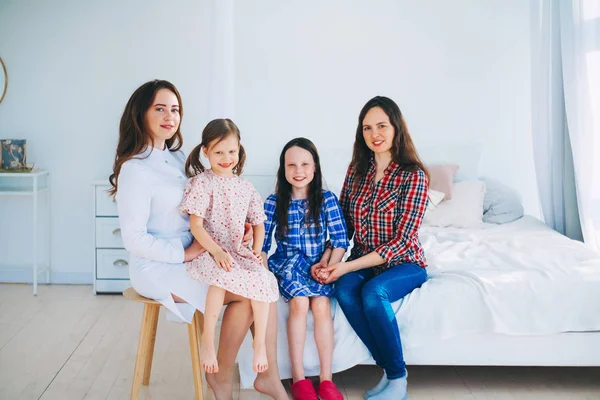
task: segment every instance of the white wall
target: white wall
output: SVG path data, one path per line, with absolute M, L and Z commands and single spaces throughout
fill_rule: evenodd
M 52 260 L 55 281 L 92 282 L 92 180 L 109 177 L 118 136 L 119 119 L 130 94 L 141 84 L 152 79 L 168 79 L 178 87 L 184 100 L 184 115 L 182 129 L 187 138 L 186 149 L 196 142 L 205 123 L 208 106 L 208 54 L 210 50 L 209 25 L 210 2 L 187 1 L 177 6 L 156 0 L 118 1 L 32 0 L 26 1 L 0 2 L 0 52 L 8 71 L 8 92 L 0 107 L 0 138 L 25 137 L 28 142 L 28 160 L 52 172 Z M 29 242 L 29 206 L 20 204 L 24 200 L 0 198 L 0 216 L 3 226 L 13 226 L 12 232 L 0 228 L 1 264 L 21 264 L 30 259 Z
M 277 157 L 251 157 L 261 152 L 277 155 L 285 142 L 298 135 L 312 138 L 321 152 L 326 173 L 344 173 L 350 159 L 359 111 L 368 100 L 376 95 L 385 95 L 395 100 L 403 112 L 417 146 L 421 148 L 438 143 L 471 144 L 480 142 L 483 146 L 480 174 L 497 178 L 514 187 L 522 194 L 527 213 L 539 215 L 531 142 L 529 3 L 521 0 L 496 1 L 464 0 L 456 1 L 432 0 L 417 2 L 410 0 L 361 1 L 332 2 L 271 0 L 256 2 L 236 2 L 236 115 L 244 138 L 271 137 L 268 141 L 245 141 L 249 152 L 248 173 L 276 169 Z
M 292 137 L 305 136 L 314 140 L 322 155 L 325 175 L 343 174 L 348 164 L 359 110 L 374 95 L 388 95 L 400 105 L 418 147 L 436 143 L 483 143 L 480 174 L 497 178 L 519 190 L 529 213 L 539 215 L 531 145 L 529 5 L 523 0 L 397 1 L 356 2 L 270 1 L 235 1 L 235 118 L 249 154 L 247 173 L 274 175 L 281 146 Z M 0 137 L 25 137 L 28 141 L 28 158 L 52 172 L 52 257 L 55 281 L 92 281 L 92 192 L 89 182 L 110 173 L 121 111 L 134 88 L 153 77 L 171 80 L 181 90 L 185 111 L 183 129 L 188 150 L 198 141 L 208 113 L 210 30 L 211 2 L 105 1 L 0 1 L 0 54 L 9 69 L 9 90 L 0 108 Z M 0 198 L 0 219 L 16 228 L 17 236 L 0 229 L 3 262 L 21 263 L 28 243 L 21 239 L 28 231 L 19 216 L 26 214 L 26 205 Z

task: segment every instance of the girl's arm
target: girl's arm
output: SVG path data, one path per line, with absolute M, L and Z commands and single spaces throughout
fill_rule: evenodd
M 276 226 L 276 218 L 275 214 L 276 204 L 276 197 L 273 193 L 265 199 L 264 208 L 264 212 L 266 219 L 264 223 L 265 231 L 265 236 L 263 245 L 262 250 L 266 256 L 270 250 L 272 237 Z
M 188 262 L 198 257 L 198 256 L 206 251 L 202 245 L 201 245 L 194 239 L 189 247 L 185 249 L 184 254 L 184 262 Z
M 323 274 L 323 269 L 330 265 L 340 263 L 349 246 L 348 234 L 341 206 L 336 197 L 332 192 L 326 192 L 324 203 L 323 211 L 326 221 L 327 229 L 330 240 L 330 246 L 327 246 L 321 258 L 320 262 L 311 267 L 311 274 L 314 279 L 322 283 L 327 274 Z
M 265 199 L 264 207 L 264 211 L 266 218 L 264 223 L 265 235 L 261 251 L 261 257 L 264 265 L 268 270 L 268 252 L 270 251 L 272 238 L 276 227 L 275 209 L 276 207 L 276 197 L 273 193 Z
M 262 223 L 257 225 L 253 225 L 253 246 L 252 244 L 253 253 L 260 259 L 262 259 L 261 254 L 265 237 L 265 227 Z
M 331 265 L 336 264 L 342 261 L 343 256 L 345 255 L 347 249 L 343 248 L 334 248 L 331 254 L 331 257 L 327 265 Z
M 218 265 L 226 271 L 230 271 L 233 261 L 230 255 L 217 244 L 208 233 L 203 226 L 203 218 L 193 214 L 190 214 L 190 228 L 193 235 L 200 245 L 206 249 L 213 257 Z
M 322 256 L 320 261 L 321 263 L 325 263 L 325 265 L 328 265 L 331 259 L 332 255 L 332 249 L 329 247 L 327 247 L 324 252 Z
M 330 260 L 328 261 L 328 265 L 336 264 L 340 262 L 349 246 L 348 232 L 342 208 L 334 193 L 328 192 L 325 201 L 325 215 L 327 219 L 327 228 L 330 240 L 331 248 L 333 248 L 332 254 Z
M 268 269 L 268 255 L 264 252 L 265 251 L 261 252 L 261 258 L 264 266 Z

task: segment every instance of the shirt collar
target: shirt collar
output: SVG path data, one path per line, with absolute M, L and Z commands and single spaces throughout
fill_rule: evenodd
M 399 168 L 398 164 L 392 160 L 391 160 L 384 172 L 385 175 L 388 175 L 393 173 L 393 172 Z M 369 164 L 368 175 L 375 174 L 376 170 L 376 163 L 374 158 L 374 154 L 371 154 L 369 161 Z
M 149 157 L 153 158 L 157 156 L 159 156 L 163 157 L 168 154 L 170 153 L 169 147 L 165 146 L 165 149 L 162 150 L 148 145 L 145 150 L 139 153 L 136 157 L 137 158 L 145 158 Z

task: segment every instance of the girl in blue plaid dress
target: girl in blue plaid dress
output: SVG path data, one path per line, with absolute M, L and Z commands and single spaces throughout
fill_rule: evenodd
M 263 259 L 278 280 L 280 293 L 290 305 L 290 313 L 288 321 L 288 338 L 293 380 L 292 393 L 294 399 L 317 399 L 317 392 L 321 400 L 340 400 L 344 398 L 332 381 L 333 327 L 329 300 L 333 295 L 333 287 L 328 284 L 322 284 L 313 279 L 310 272 L 311 267 L 316 264 L 329 265 L 320 259 L 325 252 L 328 235 L 333 252 L 329 264 L 340 262 L 349 244 L 345 222 L 339 202 L 333 193 L 322 188 L 322 176 L 318 152 L 314 144 L 306 138 L 295 138 L 285 145 L 280 156 L 280 164 L 277 177 L 276 193 L 269 196 L 265 203 L 265 226 L 266 236 L 262 251 Z M 303 356 L 307 327 L 307 314 L 310 307 L 313 313 L 315 330 L 315 338 L 321 363 L 320 384 L 316 392 L 311 382 L 304 376 Z M 266 261 L 274 231 L 278 249 Z

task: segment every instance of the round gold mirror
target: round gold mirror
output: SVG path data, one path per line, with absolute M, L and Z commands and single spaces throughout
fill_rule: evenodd
M 0 103 L 1 103 L 6 93 L 7 85 L 7 74 L 5 66 L 1 58 L 0 59 Z

